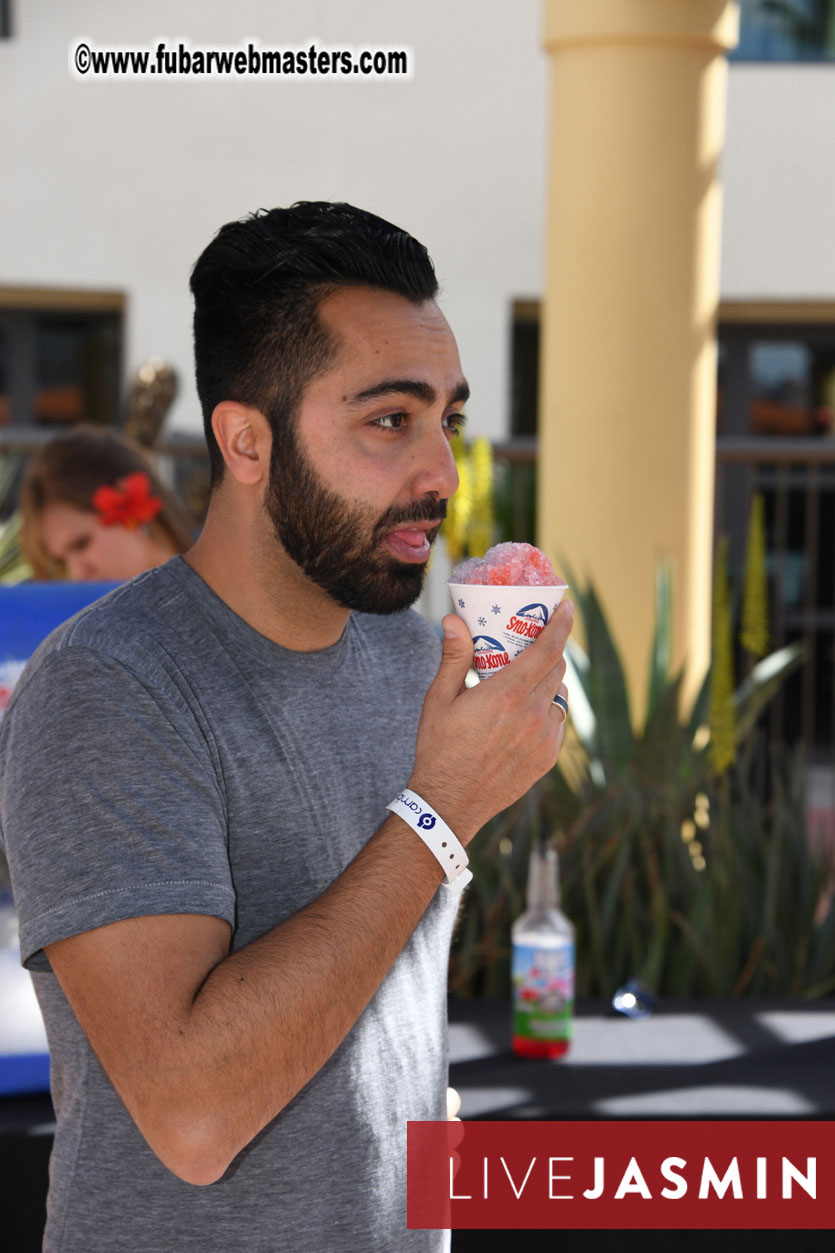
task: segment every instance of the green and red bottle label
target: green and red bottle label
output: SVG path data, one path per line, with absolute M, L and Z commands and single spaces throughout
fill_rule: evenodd
M 513 944 L 512 973 L 513 995 L 513 1046 L 515 1051 L 535 1055 L 558 1055 L 567 1049 L 572 1030 L 574 991 L 574 942 L 567 937 L 553 946 L 519 943 Z

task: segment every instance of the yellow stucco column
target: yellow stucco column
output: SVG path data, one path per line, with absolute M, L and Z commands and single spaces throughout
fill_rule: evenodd
M 565 554 L 580 577 L 594 579 L 621 647 L 636 718 L 642 717 L 654 614 L 654 569 L 660 557 L 674 562 L 675 666 L 685 664 L 686 701 L 698 689 L 709 661 L 715 422 L 715 319 L 719 296 L 720 202 L 719 161 L 723 142 L 727 69 L 726 54 L 738 38 L 738 9 L 726 0 L 545 0 L 545 45 L 551 59 L 550 186 L 547 219 L 547 283 L 543 314 L 539 484 L 539 543 L 553 559 Z

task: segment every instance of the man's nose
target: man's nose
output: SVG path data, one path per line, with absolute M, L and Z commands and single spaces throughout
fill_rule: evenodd
M 447 499 L 453 495 L 459 484 L 459 476 L 451 444 L 446 435 L 441 431 L 437 436 L 427 441 L 420 451 L 411 486 L 412 495 L 416 498 L 435 494 L 441 499 Z

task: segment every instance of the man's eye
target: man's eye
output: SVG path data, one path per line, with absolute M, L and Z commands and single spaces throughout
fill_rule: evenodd
M 407 415 L 403 413 L 394 413 L 385 415 L 373 420 L 372 425 L 376 426 L 381 429 L 397 430 L 402 429 L 407 419 Z
M 461 413 L 454 413 L 449 415 L 445 420 L 448 429 L 454 434 L 460 434 L 466 424 L 467 419 L 465 414 Z

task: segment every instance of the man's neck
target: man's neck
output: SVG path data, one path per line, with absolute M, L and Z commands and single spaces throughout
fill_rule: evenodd
M 201 533 L 194 545 L 184 555 L 185 561 L 232 610 L 258 632 L 279 645 L 298 652 L 319 651 L 336 643 L 341 638 L 351 611 L 336 604 L 325 592 L 309 579 L 287 555 L 278 541 L 230 517 L 213 503 Z

